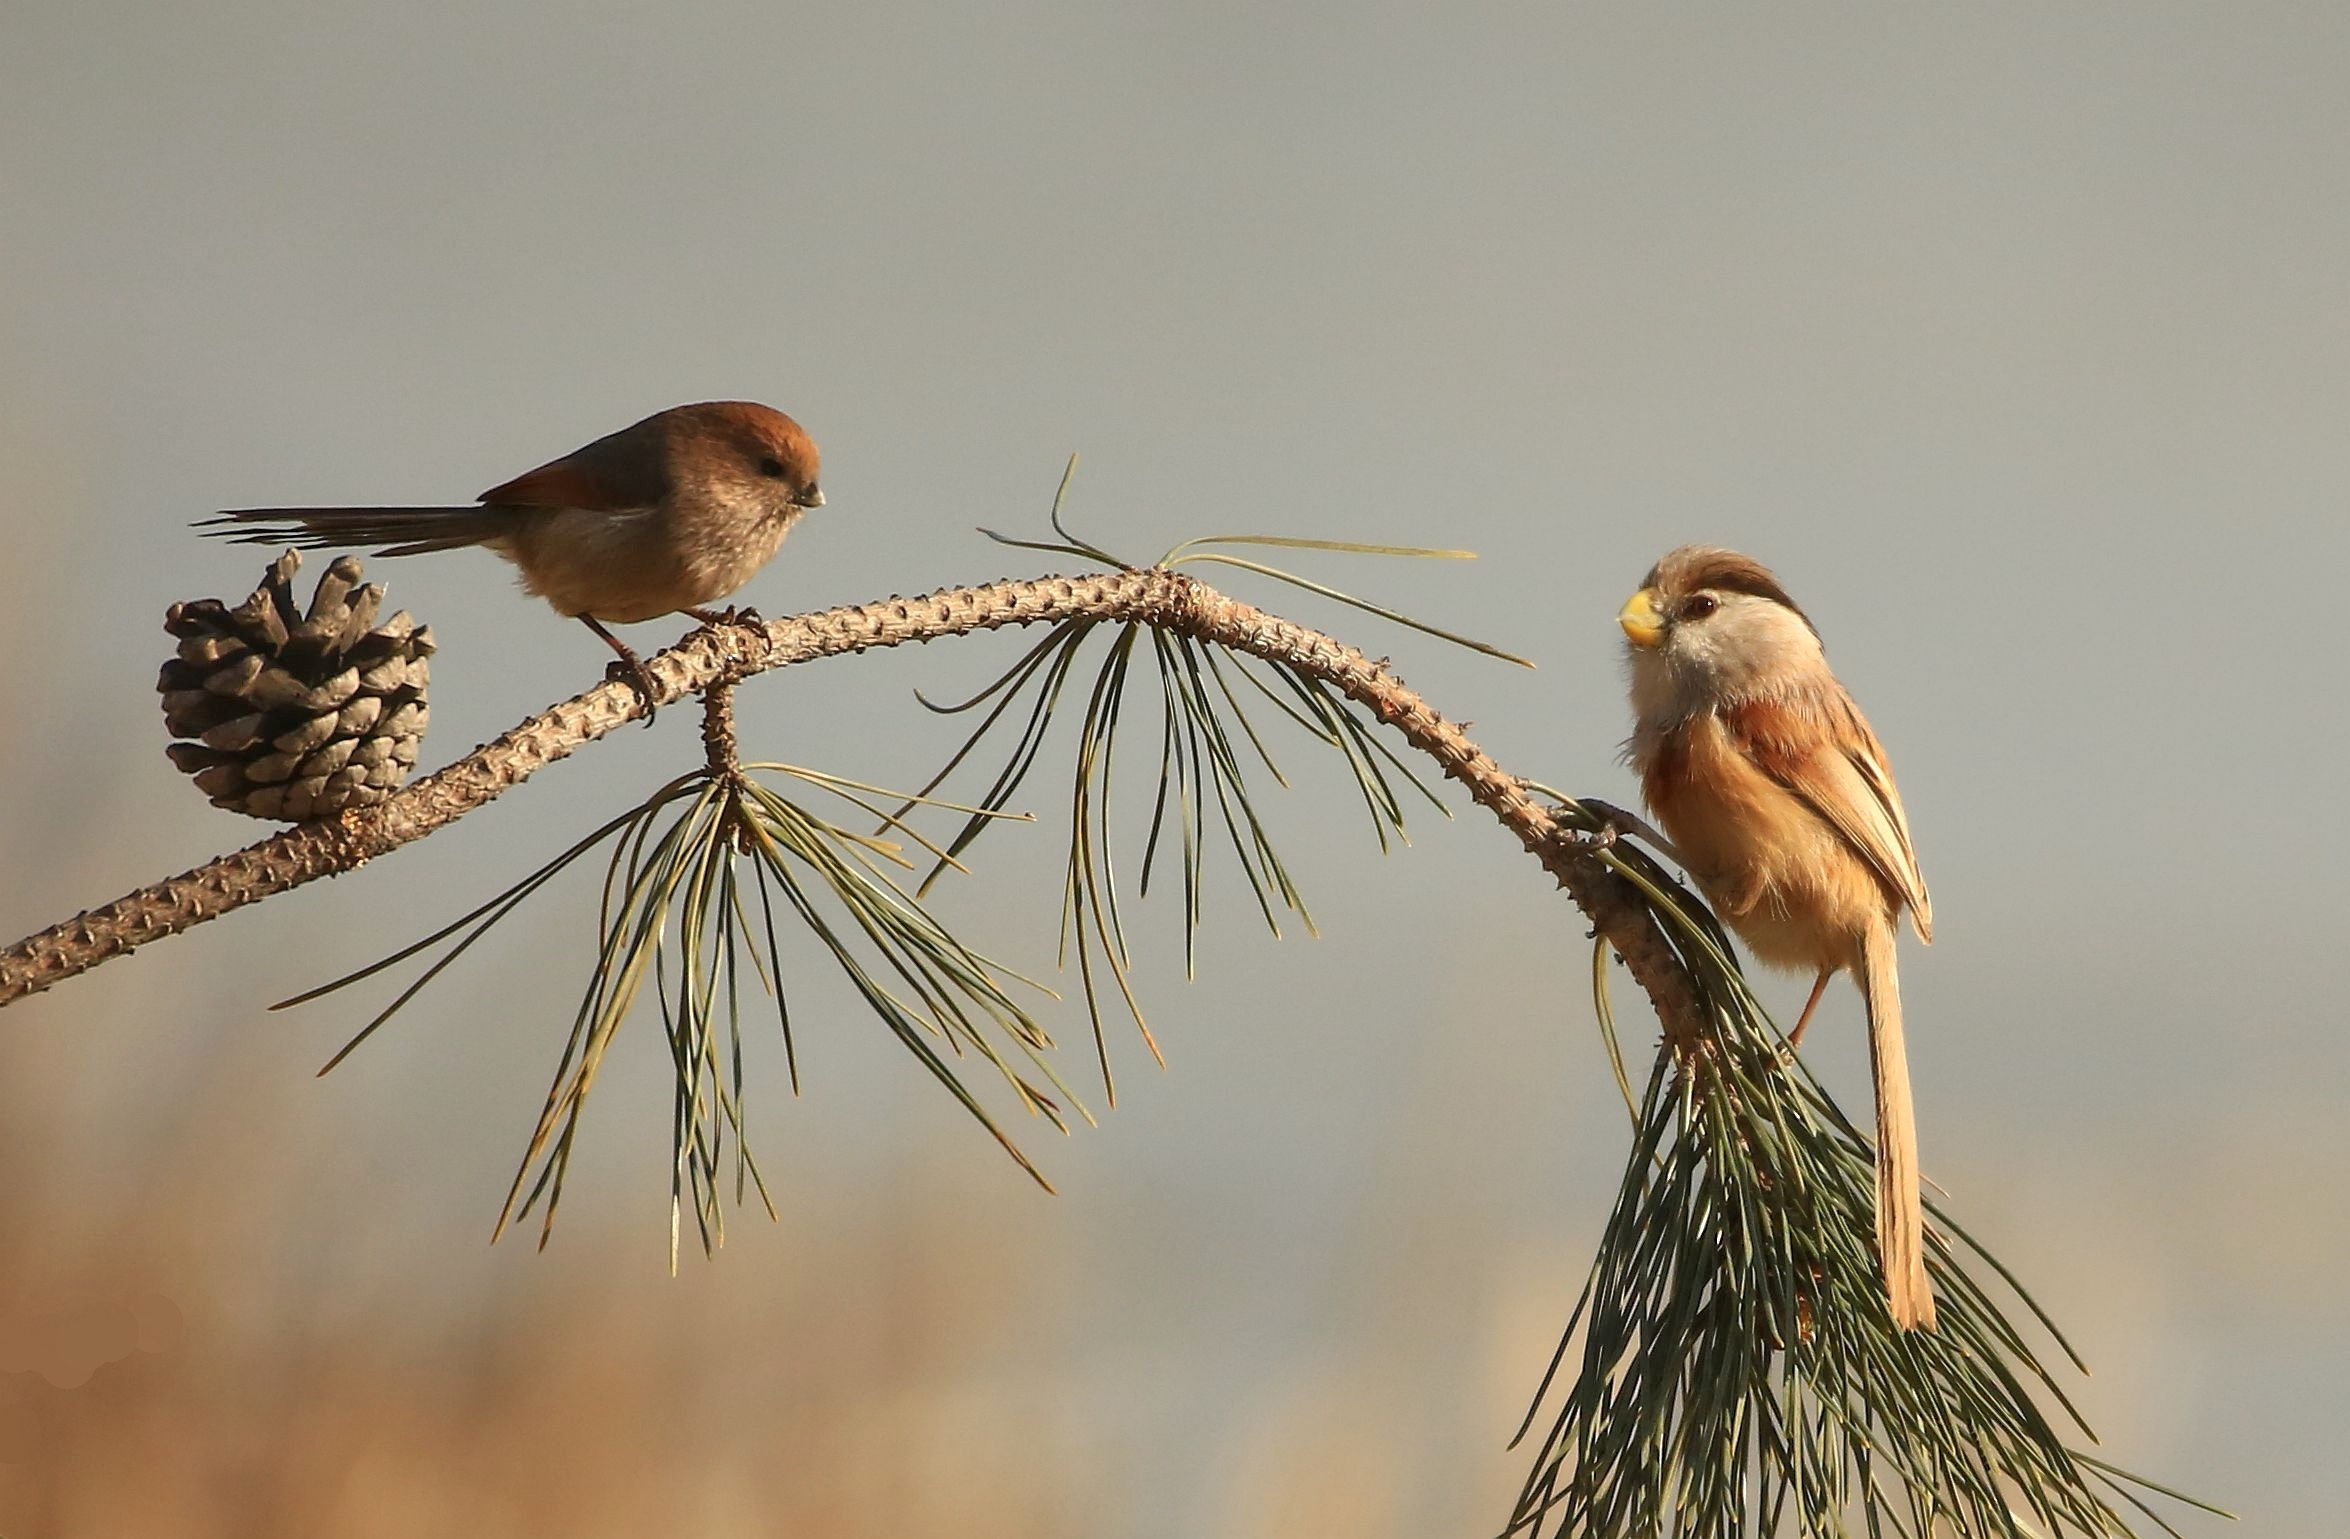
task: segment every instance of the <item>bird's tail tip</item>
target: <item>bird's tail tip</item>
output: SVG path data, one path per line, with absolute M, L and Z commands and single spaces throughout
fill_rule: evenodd
M 1935 1322 L 1934 1296 L 1926 1263 L 1926 1239 L 1914 1109 L 1906 1052 L 1893 932 L 1889 924 L 1865 943 L 1862 973 L 1868 1011 L 1876 1113 L 1875 1214 L 1878 1245 L 1889 1305 L 1896 1323 L 1904 1329 L 1933 1330 Z

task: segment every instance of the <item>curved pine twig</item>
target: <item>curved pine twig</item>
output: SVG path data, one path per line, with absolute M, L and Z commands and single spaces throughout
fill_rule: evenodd
M 1627 963 L 1676 1038 L 1700 1033 L 1705 1023 L 1686 973 L 1632 884 L 1589 844 L 1561 831 L 1552 811 L 1390 670 L 1349 645 L 1229 597 L 1181 572 L 1157 568 L 1003 581 L 753 623 L 707 627 L 648 661 L 657 704 L 668 704 L 720 684 L 824 657 L 1013 626 L 1080 621 L 1132 622 L 1265 658 L 1319 679 L 1396 729 L 1499 819 L 1554 875 Z M 532 717 L 465 757 L 411 784 L 383 803 L 294 828 L 52 926 L 0 951 L 0 1007 L 131 951 L 317 878 L 347 872 L 446 826 L 544 768 L 645 713 L 646 704 L 629 683 L 606 682 Z

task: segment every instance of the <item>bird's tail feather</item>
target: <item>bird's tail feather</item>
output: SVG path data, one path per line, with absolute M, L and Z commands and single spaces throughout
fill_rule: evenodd
M 310 549 L 379 545 L 376 556 L 403 556 L 459 548 L 491 541 L 510 530 L 514 516 L 505 510 L 473 506 L 453 507 L 268 508 L 225 511 L 196 525 L 208 536 L 249 544 L 288 544 Z
M 1876 1112 L 1876 1229 L 1888 1298 L 1895 1321 L 1905 1329 L 1933 1329 L 1934 1299 L 1925 1264 L 1925 1235 L 1916 1129 L 1903 1031 L 1893 928 L 1888 925 L 1871 930 L 1864 944 L 1862 980 L 1867 1005 Z

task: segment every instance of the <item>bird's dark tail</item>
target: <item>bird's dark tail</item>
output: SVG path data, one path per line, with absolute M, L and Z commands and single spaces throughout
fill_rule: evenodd
M 377 544 L 376 556 L 400 556 L 434 552 L 484 543 L 510 531 L 515 520 L 511 510 L 475 506 L 447 507 L 265 508 L 227 511 L 195 523 L 207 536 L 251 544 L 289 544 L 308 549 L 335 549 Z

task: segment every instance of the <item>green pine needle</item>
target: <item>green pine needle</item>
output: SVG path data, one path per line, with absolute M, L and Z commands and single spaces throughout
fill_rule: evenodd
M 1284 790 L 1290 782 L 1232 679 L 1342 758 L 1363 801 L 1382 851 L 1408 839 L 1397 779 L 1447 819 L 1451 812 L 1359 708 L 1309 673 L 1136 623 L 1069 621 L 1058 626 L 983 687 L 956 704 L 921 703 L 939 714 L 986 712 L 922 793 L 935 791 L 1007 723 L 1019 724 L 991 782 L 917 890 L 923 893 L 1009 805 L 1036 766 L 1063 699 L 1082 699 L 1070 793 L 1071 830 L 1063 881 L 1059 957 L 1077 968 L 1107 1100 L 1115 1106 L 1115 1082 L 1107 1046 L 1107 1018 L 1120 1012 L 1130 1019 L 1156 1061 L 1165 1060 L 1137 996 L 1116 870 L 1112 814 L 1117 748 L 1138 657 L 1155 672 L 1159 743 L 1149 822 L 1136 870 L 1136 895 L 1147 895 L 1164 853 L 1181 877 L 1186 976 L 1194 976 L 1211 849 L 1226 851 L 1270 933 L 1279 938 L 1285 913 L 1315 934 L 1303 894 L 1274 844 L 1261 793 L 1265 779 Z M 1471 552 L 1268 535 L 1224 535 L 1178 543 L 1156 565 L 1167 570 L 1188 562 L 1217 562 L 1268 576 L 1485 654 L 1532 666 L 1520 657 L 1303 577 L 1205 547 L 1256 546 L 1413 558 L 1474 559 Z M 1055 495 L 1049 521 L 1056 541 L 1025 541 L 982 530 L 998 543 L 1068 555 L 1124 569 L 1128 563 L 1071 532 L 1063 515 L 1077 460 L 1072 455 Z M 1111 634 L 1088 686 L 1075 685 L 1080 658 L 1098 628 Z
M 1906 1333 L 1889 1316 L 1874 1243 L 1873 1150 L 1796 1058 L 1746 986 L 1714 917 L 1644 854 L 1620 843 L 1600 855 L 1639 887 L 1700 992 L 1708 1032 L 1692 1054 L 1661 1049 L 1636 1110 L 1636 1138 L 1597 1259 L 1519 1437 L 1555 1395 L 1556 1408 L 1505 1534 L 1603 1539 L 1744 1539 L 1745 1535 L 2074 1536 L 2119 1539 L 2133 1530 L 2106 1494 L 2115 1493 L 2168 1531 L 2139 1491 L 2197 1503 L 2074 1451 L 2042 1403 L 2082 1438 L 2094 1437 L 2021 1331 L 1961 1259 L 1971 1252 L 2077 1368 L 2072 1350 L 2009 1272 L 1933 1203 L 1928 1263 L 1938 1298 L 1938 1329 Z M 1561 824 L 1595 834 L 1599 819 L 1567 801 Z M 1594 994 L 1613 1051 L 1603 959 Z
M 1091 1119 L 1046 1060 L 1052 1041 L 1010 987 L 1048 990 L 960 943 L 890 873 L 912 869 L 899 843 L 842 826 L 781 793 L 769 780 L 802 782 L 873 816 L 947 867 L 954 856 L 903 821 L 909 807 L 936 805 L 981 822 L 1019 815 L 898 793 L 828 773 L 779 764 L 752 764 L 731 775 L 703 769 L 671 781 L 627 814 L 611 820 L 487 903 L 394 955 L 283 1003 L 290 1005 L 331 993 L 456 938 L 435 961 L 326 1065 L 331 1069 L 516 908 L 589 851 L 609 843 L 595 962 L 550 1088 L 498 1220 L 497 1232 L 538 1208 L 542 1247 L 550 1234 L 582 1118 L 609 1047 L 649 983 L 674 1069 L 671 1252 L 674 1269 L 688 1211 L 706 1252 L 724 1243 L 724 1190 L 739 1204 L 753 1191 L 772 1217 L 775 1208 L 748 1144 L 742 1018 L 746 958 L 753 988 L 773 999 L 795 1095 L 800 1087 L 786 964 L 775 921 L 778 907 L 797 920 L 887 1028 L 1041 1186 L 1051 1187 L 963 1080 L 952 1060 L 975 1056 L 1003 1079 L 1022 1108 L 1066 1131 L 1062 1104 Z

